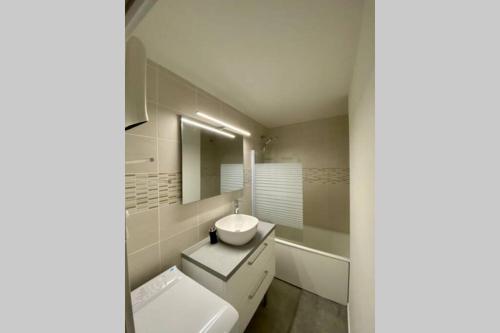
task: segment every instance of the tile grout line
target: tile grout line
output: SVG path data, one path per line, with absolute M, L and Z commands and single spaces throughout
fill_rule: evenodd
M 150 244 L 149 244 L 139 249 L 135 250 L 134 251 L 127 254 L 129 256 L 131 256 L 143 251 L 147 250 L 149 248 L 153 247 L 155 245 L 159 245 L 159 242 L 155 242 Z
M 139 252 L 143 251 L 157 244 L 160 248 L 160 243 L 171 240 L 171 239 L 179 236 L 192 230 L 193 229 L 197 229 L 197 225 L 194 225 L 193 227 L 177 232 L 162 240 L 159 236 L 158 240 L 154 242 L 144 246 L 127 254 L 128 256 L 136 254 Z
M 200 217 L 199 219 L 200 213 L 200 207 L 199 202 L 200 201 L 196 202 L 196 240 L 198 240 L 200 236 Z M 195 109 L 198 110 L 199 110 L 199 96 L 198 98 L 199 92 L 197 88 L 196 87 L 194 91 L 195 95 Z M 182 159 L 181 161 L 181 166 L 182 164 Z
M 146 138 L 155 139 L 158 141 L 163 141 L 174 142 L 179 143 L 181 141 L 177 140 L 171 139 L 159 137 L 158 135 L 154 136 L 143 135 L 141 134 L 126 133 L 126 135 L 135 137 Z
M 159 179 L 160 175 L 159 164 L 159 139 L 158 141 L 159 133 L 159 113 L 158 109 L 159 109 L 158 105 L 159 101 L 159 70 L 158 66 L 155 66 L 155 90 L 156 103 L 155 108 L 156 116 L 155 114 L 156 120 L 156 152 L 156 169 L 158 177 L 157 182 L 157 229 L 158 235 L 157 233 L 158 241 L 158 272 L 161 272 L 161 245 L 160 238 L 161 240 L 160 234 L 161 230 L 160 225 L 160 192 Z

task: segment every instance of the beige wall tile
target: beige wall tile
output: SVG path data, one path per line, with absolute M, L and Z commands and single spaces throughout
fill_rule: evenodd
M 169 71 L 160 67 L 158 80 L 159 84 L 159 104 L 168 107 L 174 111 L 181 114 L 194 115 L 196 111 L 196 100 L 195 89 L 187 83 L 182 80 Z
M 214 197 L 202 200 L 198 204 L 198 241 L 208 237 L 208 230 L 210 226 L 214 225 L 217 220 L 223 217 L 232 213 L 233 209 L 233 200 L 237 199 L 242 195 L 242 191 L 237 191 L 235 192 L 227 193 Z
M 152 209 L 144 212 L 133 214 L 128 217 L 126 222 L 127 224 L 128 237 L 127 242 L 127 249 L 128 253 L 132 253 L 136 251 L 158 242 L 159 240 L 159 232 L 158 209 Z
M 188 205 L 177 204 L 169 205 L 167 204 L 160 206 L 160 240 L 164 240 L 193 228 L 195 228 L 198 224 L 198 202 L 187 204 Z
M 276 236 L 290 240 L 300 242 L 304 241 L 303 240 L 303 236 L 304 232 L 303 229 L 299 229 L 285 226 L 281 225 L 276 225 Z
M 200 201 L 198 205 L 199 224 L 208 223 L 214 223 L 218 217 L 218 208 L 231 202 L 226 194 L 225 194 L 214 197 L 205 199 Z
M 208 222 L 201 223 L 198 227 L 198 239 L 196 240 L 200 241 L 208 237 L 209 237 L 209 228 L 214 225 L 215 221 L 206 221 Z
M 271 129 L 266 134 L 278 137 L 265 155 L 266 160 L 277 162 L 285 162 L 300 161 L 304 168 L 349 168 L 349 144 L 348 121 L 347 115 L 335 117 Z M 304 224 L 348 233 L 349 227 L 349 212 L 348 208 L 349 202 L 349 184 L 328 184 L 310 183 L 304 182 Z
M 134 289 L 146 282 L 160 273 L 160 265 L 159 246 L 160 245 L 156 244 L 149 247 L 134 253 L 128 256 L 129 281 L 131 285 L 131 289 Z
M 156 138 L 140 136 L 129 134 L 125 134 L 125 160 L 130 161 L 154 158 L 154 162 L 146 162 L 134 164 L 126 164 L 125 169 L 126 173 L 147 173 L 158 172 L 157 164 L 157 147 Z
M 242 196 L 240 200 L 240 213 L 244 214 L 251 215 L 252 211 L 251 196 L 251 187 L 249 186 L 245 186 L 242 192 Z
M 250 138 L 244 138 L 243 141 L 243 154 L 244 168 L 249 169 L 251 168 L 251 150 L 254 150 L 259 149 L 259 146 L 254 144 L 254 140 Z
M 224 194 L 214 197 L 202 200 L 198 204 L 198 208 L 199 224 L 214 223 L 219 219 L 224 216 L 230 214 L 231 210 L 232 201 L 234 200 L 233 193 L 224 193 Z
M 227 104 L 223 102 L 224 103 L 221 103 L 220 115 L 221 119 L 223 119 L 227 122 L 234 125 L 238 126 L 240 125 L 237 118 L 236 111 L 234 108 Z
M 239 113 L 241 117 L 240 123 L 241 127 L 252 133 L 253 136 L 254 134 L 258 132 L 256 128 L 257 128 L 258 122 L 257 124 L 254 120 L 240 112 Z
M 156 64 L 152 62 L 148 62 L 146 76 L 147 74 L 146 88 L 147 96 L 147 100 L 151 102 L 156 103 L 158 102 L 158 67 Z
M 198 228 L 196 227 L 188 230 L 174 237 L 165 240 L 160 243 L 160 247 L 161 269 L 164 270 L 174 265 L 177 265 L 177 267 L 181 268 L 181 252 L 185 249 L 195 244 L 198 240 Z
M 349 224 L 349 184 L 328 184 L 327 187 L 327 199 L 329 203 L 327 207 L 329 219 L 331 221 L 332 229 L 336 231 L 347 233 L 350 231 Z
M 181 172 L 181 141 L 178 115 L 194 116 L 198 109 L 251 132 L 253 137 L 245 139 L 244 148 L 245 164 L 249 168 L 249 150 L 254 149 L 260 150 L 261 136 L 267 129 L 216 98 L 196 88 L 186 81 L 153 62 L 148 63 L 147 91 L 148 106 L 155 109 L 154 116 L 150 116 L 150 122 L 126 133 L 126 160 L 154 157 L 156 163 L 146 163 L 126 166 L 126 173 Z M 240 198 L 241 213 L 250 213 L 250 193 L 249 188 L 242 191 L 227 193 L 188 205 L 176 204 L 172 205 L 164 204 L 157 209 L 132 215 L 127 224 L 129 228 L 129 271 L 133 289 L 172 265 L 180 265 L 182 251 L 196 242 L 208 236 L 208 227 L 218 219 L 233 212 L 232 201 Z
M 349 233 L 349 184 L 314 184 L 304 183 L 304 224 L 318 227 L 340 232 Z
M 335 120 L 328 123 L 328 129 L 324 133 L 323 140 L 327 142 L 333 143 L 327 147 L 328 151 L 327 152 L 328 155 L 333 157 L 332 167 L 347 168 L 349 167 L 349 141 L 348 118 L 347 116 L 339 116 L 334 118 Z
M 305 146 L 302 147 L 302 161 L 303 167 L 308 168 L 324 168 L 331 167 L 334 159 L 335 154 L 328 154 L 328 145 L 320 141 L 310 141 L 309 144 L 305 143 Z
M 304 207 L 303 205 L 304 213 L 304 224 L 324 228 L 331 229 L 331 224 L 329 220 L 328 211 L 326 208 L 329 204 L 327 197 L 327 185 L 319 184 L 312 184 L 304 183 Z
M 223 103 L 214 97 L 198 89 L 197 92 L 197 99 L 196 97 L 197 105 L 197 110 L 195 111 L 200 111 L 217 118 L 221 118 L 221 111 Z
M 132 134 L 157 138 L 157 107 L 155 103 L 149 102 L 147 104 L 149 121 L 133 128 L 129 130 L 127 130 L 126 134 Z
M 181 142 L 177 141 L 158 139 L 158 151 L 159 159 L 158 157 L 159 167 L 159 172 L 181 172 Z
M 230 124 L 241 128 L 245 130 L 249 130 L 245 127 L 244 119 L 241 113 L 230 105 L 223 103 L 222 106 L 220 116 L 224 121 Z
M 179 117 L 176 112 L 164 106 L 160 105 L 159 104 L 157 114 L 158 112 L 158 137 L 162 139 L 166 139 L 176 141 L 181 141 L 180 128 L 180 121 Z

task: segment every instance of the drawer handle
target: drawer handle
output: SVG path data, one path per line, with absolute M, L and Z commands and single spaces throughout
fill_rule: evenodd
M 266 270 L 265 269 L 264 274 L 261 280 L 254 291 L 248 296 L 249 299 L 253 299 L 253 298 L 256 294 L 260 288 L 266 278 L 268 274 L 268 271 Z
M 248 265 L 252 265 L 264 251 L 268 245 L 268 243 L 264 243 L 264 245 L 261 249 L 257 255 L 253 260 L 249 260 L 248 263 Z

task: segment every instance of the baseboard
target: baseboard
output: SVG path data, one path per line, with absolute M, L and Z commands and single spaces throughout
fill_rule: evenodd
M 349 301 L 347 304 L 347 325 L 348 333 L 350 333 L 351 332 L 350 327 L 350 310 Z

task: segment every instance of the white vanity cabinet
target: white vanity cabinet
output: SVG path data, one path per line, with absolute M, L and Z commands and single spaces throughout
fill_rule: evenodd
M 257 235 L 250 243 L 239 247 L 219 243 L 211 245 L 207 239 L 184 251 L 182 255 L 182 270 L 187 275 L 233 305 L 238 312 L 239 317 L 235 332 L 243 332 L 247 326 L 268 289 L 275 274 L 275 258 L 274 225 L 266 222 L 259 222 Z

